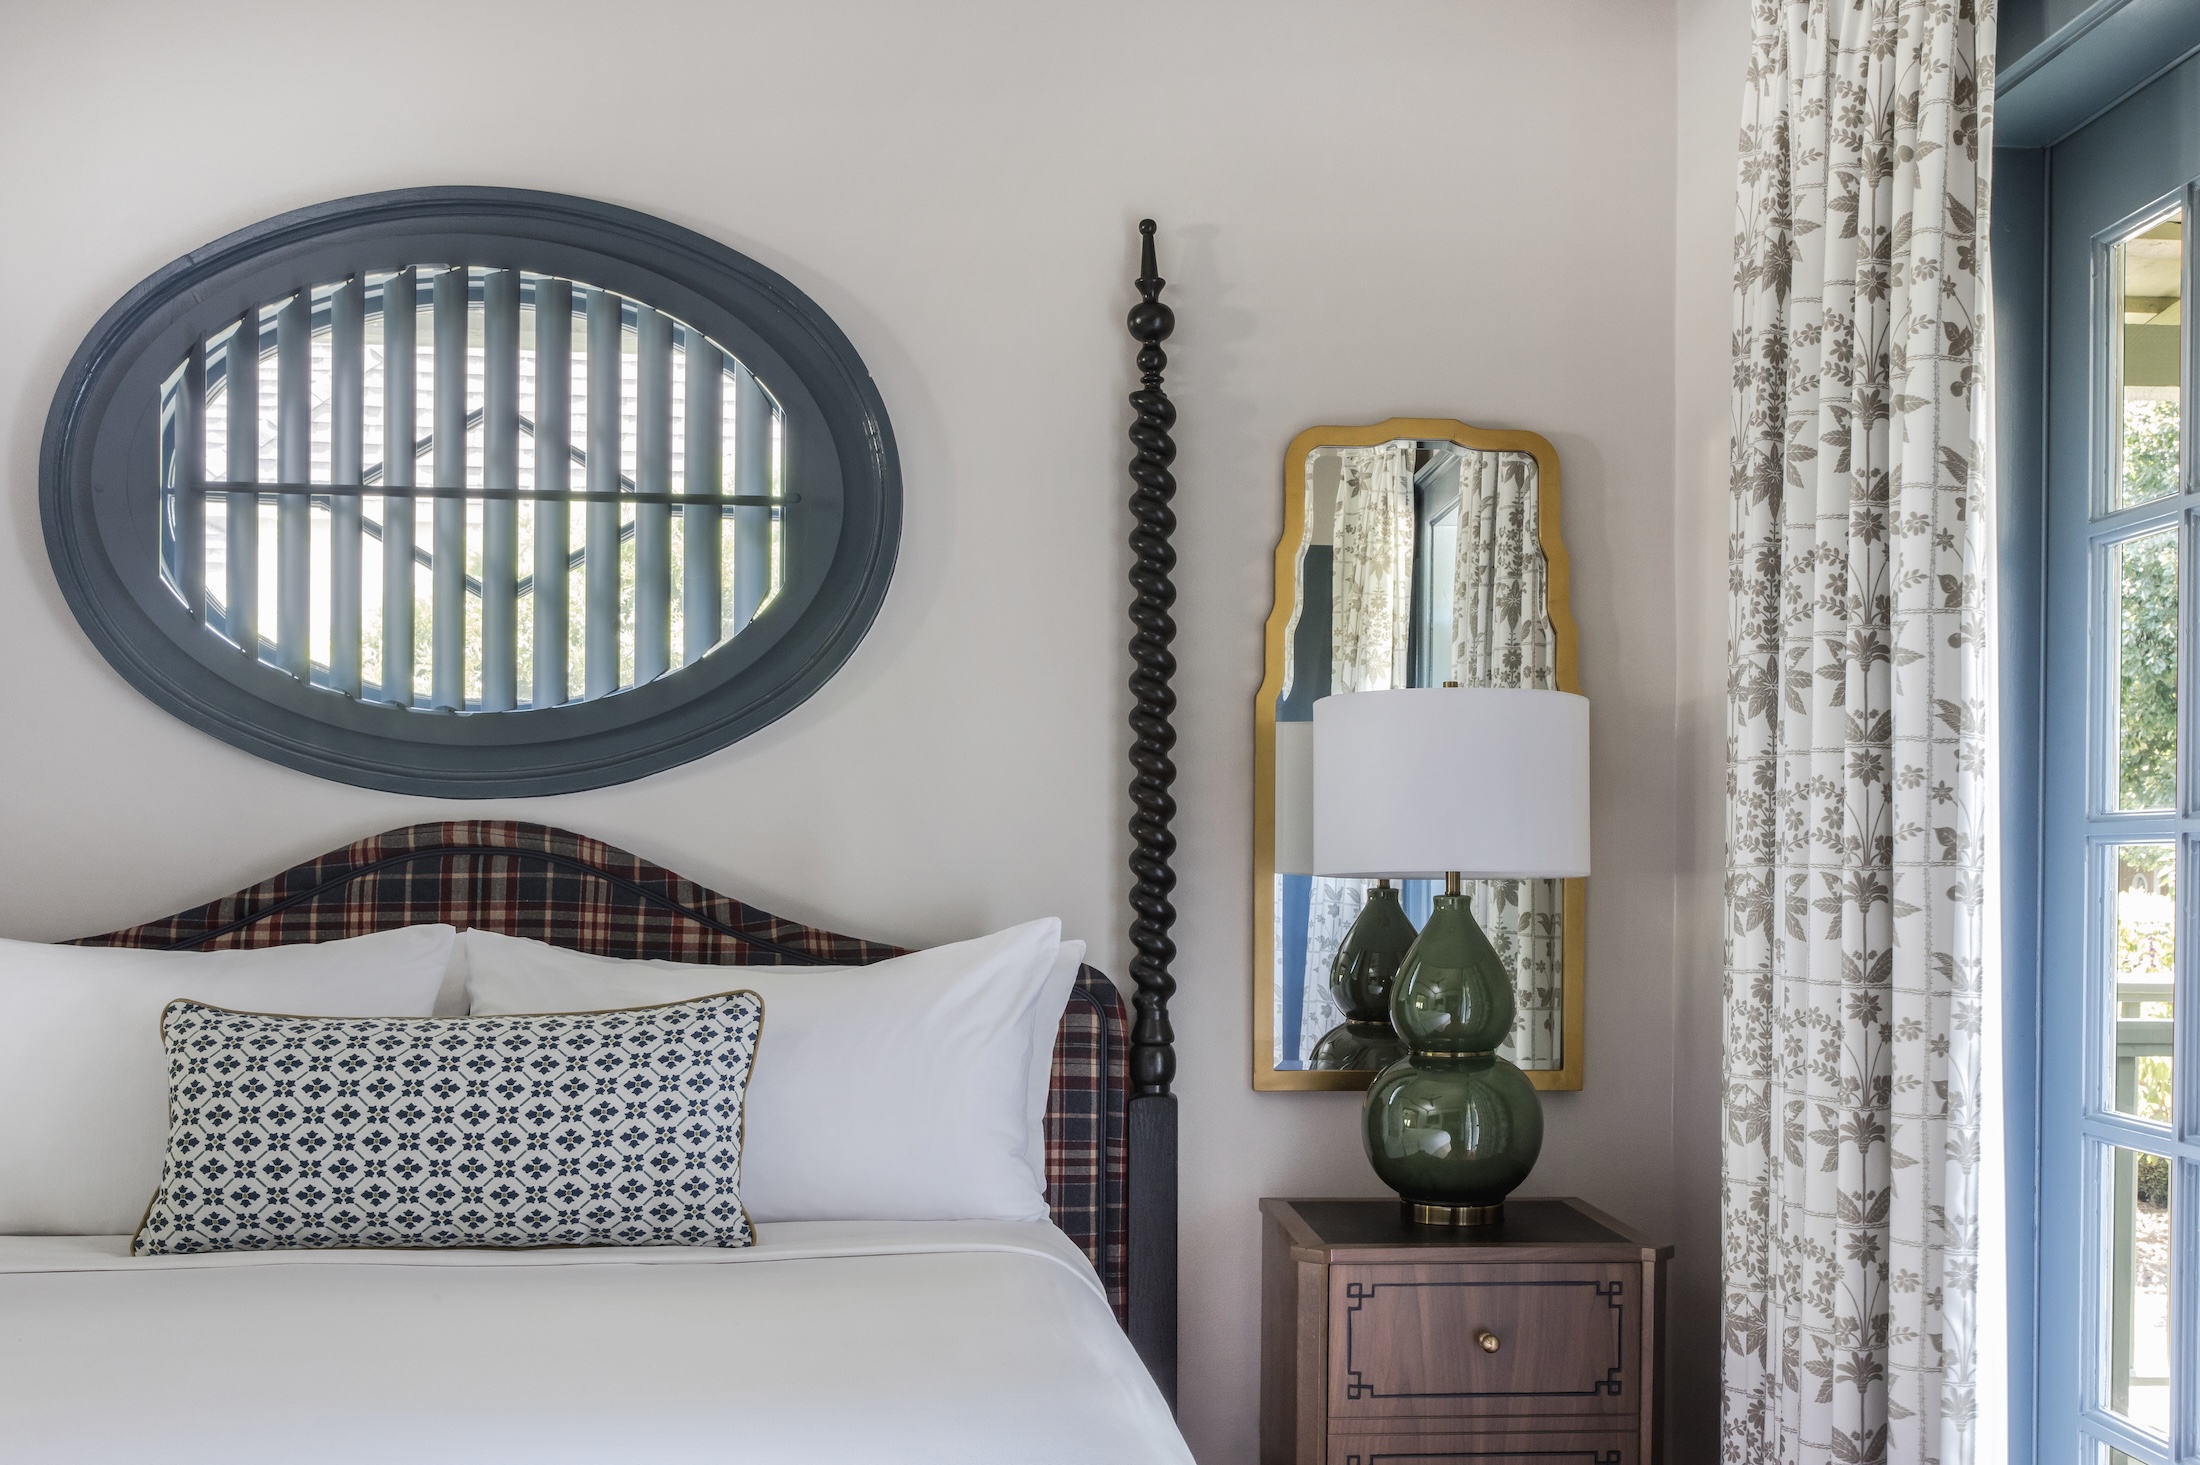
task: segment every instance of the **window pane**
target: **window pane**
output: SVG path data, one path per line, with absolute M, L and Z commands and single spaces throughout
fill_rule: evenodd
M 2116 246 L 2116 277 L 2119 295 L 2116 322 L 2121 379 L 2116 385 L 2119 505 L 2142 503 L 2178 492 L 2180 475 L 2182 216 L 2173 215 Z
M 2109 1185 L 2107 1279 L 2109 1339 L 2108 1408 L 2139 1426 L 2166 1436 L 2169 1421 L 2172 1368 L 2169 1321 L 2169 1283 L 2171 1250 L 2170 1165 L 2166 1158 L 2116 1147 L 2108 1152 Z
M 2167 1124 L 2171 1116 L 2171 1020 L 2173 1015 L 2176 896 L 2176 847 L 2167 841 L 2114 846 L 2115 941 L 2109 1018 L 2114 1035 L 2110 1103 L 2116 1111 Z
M 1426 617 L 1420 641 L 1423 664 L 1419 686 L 1439 686 L 1453 677 L 1455 601 L 1452 582 L 1456 567 L 1459 520 L 1457 505 L 1432 518 L 1428 531 Z
M 2175 529 L 2140 536 L 2115 547 L 2115 571 L 2117 643 L 2117 808 L 2124 810 L 2168 809 L 2176 802 L 2178 549 Z

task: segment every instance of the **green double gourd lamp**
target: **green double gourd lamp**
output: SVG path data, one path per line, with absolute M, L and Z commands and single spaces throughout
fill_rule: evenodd
M 1588 702 L 1576 694 L 1524 689 L 1447 687 L 1352 693 L 1318 700 L 1313 715 L 1313 854 L 1318 875 L 1382 880 L 1444 877 L 1447 886 L 1400 964 L 1389 994 L 1391 1024 L 1408 1051 L 1377 1074 L 1365 1098 L 1364 1137 L 1372 1167 L 1421 1224 L 1486 1226 L 1502 1220 L 1502 1202 L 1528 1175 L 1541 1151 L 1543 1115 L 1527 1075 L 1496 1051 L 1509 1039 L 1515 1014 L 1513 981 L 1461 891 L 1461 880 L 1581 876 L 1589 873 Z M 1379 885 L 1345 945 L 1376 946 L 1397 928 L 1388 918 L 1397 896 Z

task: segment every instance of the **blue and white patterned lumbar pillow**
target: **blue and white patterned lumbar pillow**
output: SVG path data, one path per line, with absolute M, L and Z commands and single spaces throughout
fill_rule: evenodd
M 733 992 L 686 1002 L 602 1013 L 443 1019 L 289 1017 L 235 1012 L 181 999 L 168 1005 L 161 1028 L 170 1068 L 169 1142 L 160 1185 L 132 1243 L 135 1255 L 297 1247 L 750 1246 L 754 1234 L 739 1195 L 745 1093 L 761 1028 L 763 1003 L 753 992 Z

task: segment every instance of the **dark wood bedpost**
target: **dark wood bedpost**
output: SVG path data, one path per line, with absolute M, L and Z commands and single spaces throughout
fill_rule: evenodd
M 1173 331 L 1173 311 L 1158 298 L 1165 282 L 1157 273 L 1153 220 L 1142 220 L 1142 273 L 1136 282 L 1141 298 L 1128 314 L 1128 332 L 1141 343 L 1137 358 L 1142 384 L 1129 398 L 1137 417 L 1128 435 L 1137 452 L 1132 462 L 1131 675 L 1132 855 L 1131 940 L 1137 952 L 1129 967 L 1136 984 L 1128 1109 L 1128 1308 L 1131 1339 L 1174 1410 L 1177 1396 L 1177 1107 L 1171 1088 L 1176 1064 L 1167 1004 L 1176 987 L 1172 972 L 1174 815 L 1173 640 L 1173 474 L 1175 409 L 1161 386 L 1167 359 L 1160 344 Z

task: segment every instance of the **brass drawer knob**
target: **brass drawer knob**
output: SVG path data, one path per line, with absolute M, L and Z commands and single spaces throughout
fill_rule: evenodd
M 1476 1340 L 1484 1352 L 1494 1354 L 1500 1350 L 1500 1339 L 1492 1332 L 1485 1329 L 1479 1331 L 1476 1335 Z

